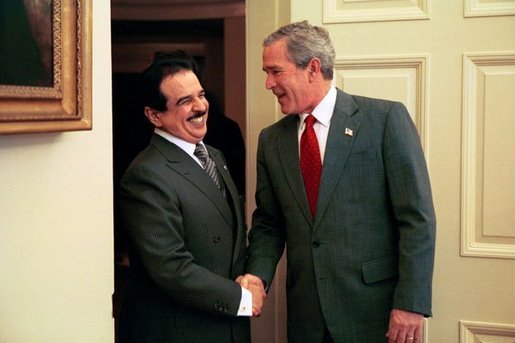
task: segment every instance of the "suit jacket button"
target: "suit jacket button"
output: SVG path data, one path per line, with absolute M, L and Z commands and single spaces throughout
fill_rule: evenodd
M 312 245 L 314 248 L 318 248 L 320 245 L 321 244 L 320 241 L 314 241 L 313 240 Z
M 213 238 L 213 242 L 215 243 L 219 243 L 221 239 L 221 237 L 220 236 L 216 236 Z

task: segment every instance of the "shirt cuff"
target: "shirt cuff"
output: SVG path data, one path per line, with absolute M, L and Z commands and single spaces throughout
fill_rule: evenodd
M 249 290 L 242 287 L 242 295 L 239 308 L 237 315 L 238 316 L 252 316 L 252 294 Z

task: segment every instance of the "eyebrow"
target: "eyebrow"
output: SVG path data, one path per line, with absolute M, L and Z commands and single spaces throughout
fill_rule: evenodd
M 263 66 L 262 69 L 265 73 L 266 72 L 270 70 L 272 70 L 283 69 L 279 66 L 277 65 L 266 65 L 268 66 Z
M 178 106 L 182 102 L 185 100 L 189 100 L 193 98 L 193 96 L 191 95 L 187 95 L 182 97 L 181 97 L 177 100 L 175 105 Z M 203 88 L 202 91 L 201 89 L 197 95 L 197 96 L 201 95 L 205 95 L 205 91 Z
M 190 95 L 186 96 L 184 96 L 179 98 L 176 102 L 176 105 L 181 105 L 179 104 L 185 100 L 191 99 L 193 97 Z

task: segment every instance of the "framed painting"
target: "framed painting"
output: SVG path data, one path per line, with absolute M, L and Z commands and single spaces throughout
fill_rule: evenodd
M 0 134 L 88 130 L 92 128 L 91 100 L 91 43 L 91 0 L 0 0 Z

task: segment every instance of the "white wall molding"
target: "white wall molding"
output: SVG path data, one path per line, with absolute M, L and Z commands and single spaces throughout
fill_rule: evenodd
M 492 342 L 493 343 L 513 342 L 515 338 L 515 325 L 495 323 L 476 322 L 466 321 L 460 321 L 460 343 Z
M 485 203 L 485 183 L 484 179 L 485 159 L 485 130 L 485 120 L 492 120 L 497 113 L 488 115 L 486 107 L 488 87 L 492 87 L 492 82 L 487 82 L 490 78 L 501 75 L 510 78 L 515 77 L 515 53 L 498 52 L 500 53 L 463 54 L 463 109 L 462 132 L 462 194 L 461 217 L 461 252 L 462 256 L 501 258 L 515 258 L 515 233 L 508 234 L 495 232 L 496 228 L 485 227 L 484 218 L 485 209 L 489 206 L 497 206 L 500 204 L 491 204 Z M 501 187 L 500 192 L 510 192 Z M 513 204 L 506 204 L 506 206 L 513 206 Z
M 506 1 L 502 2 L 491 0 L 464 0 L 464 17 L 479 17 L 492 16 L 511 15 L 515 15 L 515 1 Z
M 385 98 L 391 100 L 400 101 L 404 103 L 408 109 L 418 130 L 424 150 L 426 154 L 426 158 L 428 157 L 427 112 L 428 107 L 427 94 L 428 86 L 427 67 L 430 56 L 424 55 L 416 56 L 385 56 L 363 57 L 354 57 L 336 58 L 335 65 L 335 82 L 338 87 L 351 93 L 367 96 Z M 377 88 L 377 93 L 369 94 L 357 93 L 345 85 L 355 80 L 365 83 L 369 85 L 374 83 L 378 84 Z M 381 94 L 384 92 L 391 92 L 394 87 L 385 87 L 381 85 L 383 79 L 402 84 L 405 90 L 405 94 Z
M 364 0 L 323 0 L 323 23 L 330 23 L 362 22 L 385 21 L 414 20 L 420 20 L 429 19 L 429 0 L 380 0 L 376 1 Z

